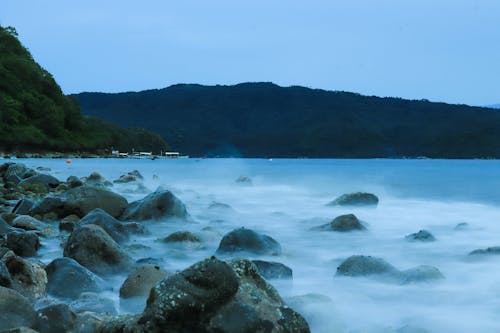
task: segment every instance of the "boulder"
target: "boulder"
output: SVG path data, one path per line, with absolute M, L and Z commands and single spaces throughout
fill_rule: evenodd
M 42 222 L 28 215 L 19 215 L 12 221 L 12 226 L 18 228 L 28 231 L 34 231 L 38 234 L 45 236 L 53 235 L 55 231 L 51 225 Z
M 135 220 L 139 221 L 146 220 L 157 220 L 163 218 L 173 217 L 182 218 L 186 218 L 188 215 L 185 205 L 174 195 L 168 190 L 154 192 L 148 195 L 143 199 L 130 203 L 122 215 L 121 219 L 126 220 Z
M 378 205 L 379 200 L 377 196 L 373 194 L 369 193 L 361 192 L 353 192 L 355 193 L 344 194 L 338 197 L 327 205 L 332 206 L 374 206 Z
M 68 305 L 64 304 L 54 304 L 43 308 L 37 311 L 38 319 L 37 318 L 36 328 L 38 332 L 42 333 L 65 332 L 72 332 L 75 327 L 76 321 L 76 316 L 70 309 Z
M 65 257 L 53 260 L 46 268 L 47 277 L 48 279 L 47 290 L 50 295 L 62 298 L 78 298 L 83 292 L 99 292 L 104 290 L 105 282 L 99 277 L 73 259 Z
M 12 288 L 31 300 L 38 300 L 46 295 L 47 276 L 45 271 L 41 265 L 35 262 L 31 262 L 10 253 L 3 256 L 2 260 L 10 273 L 12 280 Z
M 60 183 L 60 181 L 56 178 L 50 175 L 44 174 L 37 174 L 23 180 L 18 184 L 21 188 L 26 189 L 31 189 L 39 186 L 48 191 L 52 188 L 56 188 Z
M 33 327 L 35 324 L 37 319 L 37 315 L 29 301 L 15 290 L 10 289 L 0 286 L 0 330 L 7 330 L 19 327 Z
M 364 230 L 366 229 L 361 223 L 359 219 L 353 214 L 347 214 L 345 215 L 341 215 L 332 220 L 331 222 L 314 228 L 311 230 L 327 231 L 331 231 L 346 232 L 356 230 Z
M 167 243 L 188 242 L 196 243 L 200 243 L 202 241 L 199 237 L 188 231 L 179 231 L 173 233 L 166 237 L 163 241 Z
M 0 261 L 0 286 L 10 288 L 12 287 L 13 282 L 9 272 L 4 262 Z
M 477 249 L 470 252 L 469 255 L 500 255 L 500 246 L 496 246 L 492 247 L 489 247 L 485 249 Z
M 139 171 L 135 170 L 133 171 L 126 173 L 128 174 L 122 175 L 117 179 L 112 182 L 116 183 L 135 183 L 142 182 L 144 178 L 143 177 L 140 173 Z
M 32 207 L 33 207 L 35 203 L 33 200 L 26 198 L 22 198 L 24 199 L 19 200 L 14 208 L 12 212 L 15 214 L 23 215 L 27 215 Z
M 22 179 L 27 177 L 24 176 L 29 173 L 31 172 L 29 170 L 24 164 L 20 163 L 13 163 L 8 166 L 3 175 L 4 179 L 6 179 L 10 177 L 11 176 L 16 176 Z
M 258 270 L 260 275 L 261 275 L 266 279 L 293 279 L 293 274 L 292 269 L 285 265 L 281 263 L 258 260 L 252 260 L 252 263 L 256 266 Z
M 124 282 L 121 287 L 119 292 L 121 297 L 126 298 L 133 297 L 148 296 L 151 290 L 158 282 L 167 277 L 169 273 L 163 270 L 157 265 L 144 265 L 136 268 L 129 274 Z
M 80 217 L 76 216 L 78 215 L 71 214 L 63 218 L 59 223 L 59 230 L 62 231 L 70 232 L 70 233 L 75 229 L 75 225 L 80 221 Z
M 421 265 L 414 268 L 409 269 L 401 272 L 401 284 L 417 283 L 424 282 L 430 282 L 444 279 L 444 275 L 440 271 L 438 268 L 431 266 L 425 265 Z
M 108 274 L 122 272 L 131 265 L 131 259 L 107 233 L 99 226 L 91 224 L 82 226 L 74 231 L 69 238 L 64 249 L 64 256 L 72 258 L 95 273 L 100 274 Z
M 2 218 L 0 216 L 0 236 L 3 235 L 4 235 L 12 231 L 13 231 L 13 227 L 9 224 Z
M 92 172 L 88 177 L 83 177 L 81 180 L 84 184 L 92 186 L 103 187 L 112 186 L 112 183 L 107 180 L 100 174 L 96 172 Z
M 117 314 L 117 310 L 114 302 L 110 299 L 98 294 L 90 292 L 82 293 L 78 299 L 72 301 L 69 305 L 71 311 L 77 314 L 88 312 L 92 312 L 100 314 Z
M 36 256 L 37 252 L 41 245 L 38 236 L 35 232 L 31 231 L 21 231 L 15 230 L 8 233 L 6 239 L 6 246 L 17 254 L 23 257 L 31 257 Z
M 69 176 L 66 181 L 67 185 L 71 188 L 75 188 L 83 185 L 83 183 L 78 177 L 74 176 Z
M 353 255 L 342 262 L 337 268 L 336 275 L 343 276 L 348 276 L 355 277 L 359 276 L 382 275 L 396 275 L 400 272 L 396 268 L 384 260 L 385 259 L 370 256 L 358 255 Z
M 233 210 L 231 206 L 227 204 L 218 202 L 212 202 L 208 207 L 208 209 L 213 210 L 227 211 L 231 211 Z
M 406 240 L 414 242 L 415 241 L 426 242 L 430 242 L 435 241 L 435 238 L 429 231 L 425 230 L 421 230 L 416 233 L 413 233 L 406 236 L 405 237 Z
M 237 183 L 247 185 L 252 185 L 253 183 L 252 179 L 250 177 L 241 175 L 243 176 L 239 176 L 235 181 Z
M 263 234 L 258 233 L 252 230 L 243 228 L 239 228 L 230 232 L 223 237 L 216 252 L 218 254 L 229 254 L 241 252 L 246 252 L 259 255 L 281 255 L 281 247 L 279 243 L 271 237 Z

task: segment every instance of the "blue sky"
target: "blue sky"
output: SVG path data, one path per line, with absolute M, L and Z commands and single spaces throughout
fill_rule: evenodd
M 370 95 L 389 96 L 481 105 L 500 103 L 500 0 L 374 0 L 316 1 L 230 0 L 134 1 L 0 0 L 0 24 L 15 26 L 23 43 L 28 47 L 38 62 L 53 74 L 65 92 L 97 91 L 114 92 L 160 88 L 177 83 L 228 84 L 252 81 L 271 81 L 281 85 L 301 85 L 316 88 L 351 91 Z

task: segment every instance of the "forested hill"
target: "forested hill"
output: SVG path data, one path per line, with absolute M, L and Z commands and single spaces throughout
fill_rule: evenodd
M 15 29 L 11 27 L 4 28 L 0 26 L 0 151 L 29 151 L 33 152 L 52 151 L 80 151 L 93 152 L 113 147 L 123 150 L 156 150 L 167 149 L 166 144 L 162 138 L 143 129 L 124 129 L 96 118 L 84 117 L 80 114 L 79 106 L 74 98 L 65 96 L 51 74 L 37 64 L 27 49 L 19 42 Z
M 197 156 L 293 157 L 392 157 L 477 158 L 500 157 L 500 112 L 492 109 L 430 102 L 425 100 L 407 100 L 396 98 L 382 98 L 351 93 L 319 90 L 295 86 L 284 88 L 271 83 L 245 83 L 232 86 L 206 86 L 190 84 L 177 84 L 164 89 L 112 94 L 100 93 L 83 93 L 76 95 L 85 114 L 98 116 L 123 126 L 139 125 L 157 133 L 182 152 Z

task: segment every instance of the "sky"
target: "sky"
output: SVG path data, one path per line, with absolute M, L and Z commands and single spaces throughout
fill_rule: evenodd
M 15 26 L 22 42 L 41 65 L 53 74 L 65 93 L 88 91 L 117 92 L 162 88 L 176 83 L 233 84 L 244 82 L 270 81 L 283 86 L 298 85 L 321 89 L 350 91 L 368 95 L 389 96 L 476 105 L 500 104 L 500 0 L 264 0 L 146 0 L 98 0 L 73 1 L 63 0 L 0 0 L 0 26 Z

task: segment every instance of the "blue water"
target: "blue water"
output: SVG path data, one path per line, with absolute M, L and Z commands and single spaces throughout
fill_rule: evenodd
M 191 217 L 189 224 L 169 220 L 145 223 L 153 234 L 134 239 L 132 243 L 148 246 L 130 253 L 136 258 L 150 256 L 164 259 L 163 268 L 173 271 L 182 269 L 201 259 L 214 253 L 222 236 L 232 229 L 243 226 L 268 234 L 280 242 L 283 249 L 282 256 L 262 258 L 284 263 L 294 270 L 294 283 L 273 282 L 284 298 L 313 293 L 328 296 L 332 302 L 320 302 L 311 297 L 296 309 L 305 315 L 314 332 L 394 332 L 407 325 L 424 328 L 429 332 L 500 332 L 500 268 L 500 256 L 471 261 L 467 254 L 474 249 L 500 245 L 500 160 L 394 160 L 378 159 L 364 160 L 266 159 L 190 159 L 168 160 L 74 159 L 70 165 L 61 159 L 17 160 L 33 167 L 42 166 L 51 168 L 51 173 L 61 179 L 74 175 L 81 177 L 97 171 L 111 181 L 124 173 L 136 169 L 144 175 L 146 187 L 151 191 L 160 186 L 172 190 L 186 205 Z M 440 282 L 404 286 L 362 278 L 341 278 L 333 276 L 340 261 L 355 253 L 382 257 L 401 270 L 424 264 L 438 267 L 447 279 Z M 354 233 L 314 232 L 309 230 L 344 213 L 353 213 L 368 224 L 368 232 Z M 332 208 L 324 205 L 340 194 L 363 190 L 377 194 L 381 200 L 377 208 Z M 201 248 L 176 248 L 160 243 L 157 239 L 179 230 L 189 230 L 198 234 L 205 241 Z M 421 229 L 430 230 L 438 241 L 430 243 L 408 243 L 403 236 Z M 40 259 L 45 262 L 63 254 L 56 241 L 46 240 Z M 113 190 L 123 194 L 130 201 L 142 198 L 146 193 L 135 193 L 131 187 L 114 185 Z M 230 204 L 232 211 L 210 211 L 207 206 L 214 201 Z M 114 299 L 120 312 L 134 312 L 119 301 L 116 293 L 108 296 Z M 249 186 L 238 184 L 234 180 L 242 175 L 250 177 L 254 183 Z M 456 230 L 455 226 L 463 221 L 469 225 L 462 230 Z M 115 282 L 119 285 L 125 276 L 117 276 Z

